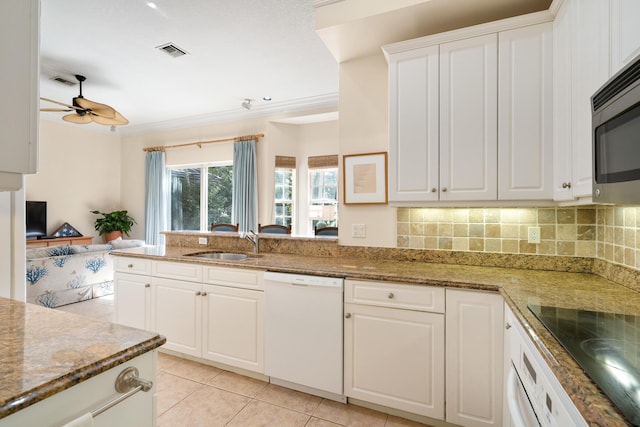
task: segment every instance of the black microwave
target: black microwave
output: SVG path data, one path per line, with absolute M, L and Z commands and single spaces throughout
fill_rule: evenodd
M 640 55 L 609 79 L 591 98 L 592 113 L 593 195 L 593 201 L 597 203 L 640 204 Z

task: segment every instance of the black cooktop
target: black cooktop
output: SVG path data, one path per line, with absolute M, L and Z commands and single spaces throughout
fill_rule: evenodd
M 586 373 L 614 403 L 630 423 L 640 427 L 640 316 L 554 307 L 529 304 L 528 308 L 544 325 L 578 363 Z

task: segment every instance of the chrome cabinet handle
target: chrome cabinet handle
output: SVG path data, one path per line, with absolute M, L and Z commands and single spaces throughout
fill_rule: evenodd
M 394 294 L 390 292 L 388 295 L 389 300 L 390 299 L 393 299 L 394 298 Z
M 441 192 L 442 191 L 443 192 L 447 192 L 447 188 L 446 187 L 442 188 Z
M 565 189 L 570 189 L 571 187 L 571 183 L 569 182 L 566 182 L 562 183 L 562 188 Z
M 346 313 L 345 316 L 345 318 L 349 319 L 350 317 L 351 319 L 351 313 Z

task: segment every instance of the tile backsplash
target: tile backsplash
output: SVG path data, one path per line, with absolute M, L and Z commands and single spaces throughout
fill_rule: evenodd
M 640 207 L 591 206 L 572 207 L 496 208 L 398 208 L 397 219 L 397 247 L 404 248 L 461 251 L 594 257 L 640 270 Z M 540 227 L 541 244 L 530 244 L 527 240 L 529 226 Z

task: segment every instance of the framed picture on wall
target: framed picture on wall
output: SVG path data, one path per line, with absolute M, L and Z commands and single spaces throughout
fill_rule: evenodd
M 343 184 L 344 204 L 384 204 L 388 203 L 387 179 L 387 152 L 378 152 L 365 154 L 343 155 L 343 167 L 344 175 Z

